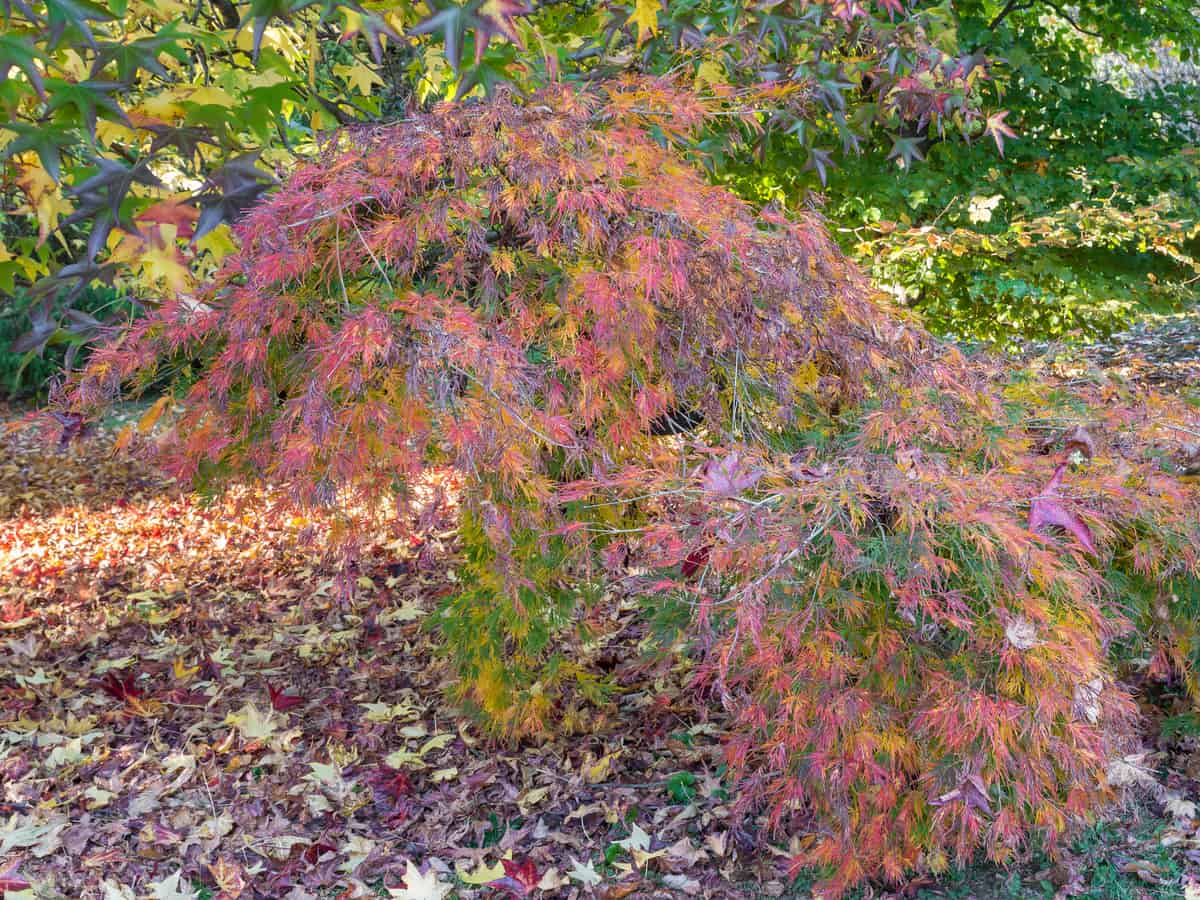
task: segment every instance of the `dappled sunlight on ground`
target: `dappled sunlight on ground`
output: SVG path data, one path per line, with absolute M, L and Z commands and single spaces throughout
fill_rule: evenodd
M 364 518 L 362 555 L 350 576 L 319 552 L 319 520 L 265 514 L 272 497 L 243 489 L 209 507 L 144 465 L 111 452 L 112 437 L 102 434 L 61 451 L 23 431 L 0 436 L 0 883 L 14 896 L 48 898 L 254 898 L 502 896 L 807 896 L 803 886 L 786 888 L 787 845 L 772 847 L 756 821 L 734 825 L 722 765 L 720 720 L 709 720 L 685 688 L 688 661 L 644 657 L 644 627 L 634 608 L 611 596 L 594 615 L 600 637 L 577 652 L 617 687 L 611 708 L 575 711 L 572 732 L 517 747 L 495 747 L 443 695 L 447 674 L 422 623 L 453 585 L 452 490 L 440 514 L 426 516 L 420 537 L 377 530 Z M 1009 872 L 973 869 L 939 883 L 917 878 L 907 896 L 1027 896 L 1084 891 L 1102 879 L 1171 897 L 1200 841 L 1153 819 L 1130 816 L 1055 866 L 1040 862 Z
M 351 599 L 341 590 L 339 569 L 300 538 L 312 521 L 261 515 L 264 498 L 247 492 L 207 508 L 139 463 L 111 456 L 109 438 L 93 439 L 60 452 L 20 432 L 5 436 L 0 476 L 0 748 L 0 866 L 14 885 L 30 881 L 41 896 L 84 897 L 201 896 L 294 897 L 382 895 L 420 877 L 468 896 L 508 886 L 518 892 L 560 895 L 609 886 L 617 895 L 659 889 L 736 895 L 748 838 L 728 827 L 715 726 L 699 723 L 672 673 L 640 663 L 632 611 L 615 606 L 601 615 L 601 637 L 588 653 L 621 684 L 616 709 L 586 713 L 585 734 L 507 752 L 488 745 L 467 720 L 445 704 L 440 687 L 445 674 L 420 623 L 449 585 L 444 518 L 419 545 L 407 537 L 365 542 Z

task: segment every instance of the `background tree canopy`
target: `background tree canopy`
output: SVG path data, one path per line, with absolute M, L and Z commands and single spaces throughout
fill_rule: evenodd
M 143 303 L 193 289 L 232 248 L 227 226 L 336 126 L 393 119 L 443 98 L 469 99 L 508 83 L 525 92 L 553 79 L 587 82 L 625 72 L 666 74 L 739 108 L 695 140 L 692 149 L 714 175 L 748 198 L 798 203 L 820 192 L 844 242 L 897 297 L 924 308 L 935 327 L 964 336 L 995 339 L 1110 330 L 1138 308 L 1169 309 L 1193 296 L 1198 161 L 1171 119 L 1193 93 L 1185 87 L 1130 101 L 1120 87 L 1094 78 L 1094 60 L 1105 51 L 1152 63 L 1164 49 L 1186 58 L 1197 44 L 1197 20 L 1187 3 L 1092 3 L 1078 11 L 1049 2 L 905 2 L 888 0 L 782 3 L 518 3 L 506 0 L 467 3 L 212 2 L 51 0 L 6 0 L 0 50 L 4 215 L 0 225 L 0 289 L 13 296 L 5 331 L 22 333 L 5 368 L 10 380 L 50 343 L 67 348 L 67 362 L 116 308 L 79 297 L 100 281 Z

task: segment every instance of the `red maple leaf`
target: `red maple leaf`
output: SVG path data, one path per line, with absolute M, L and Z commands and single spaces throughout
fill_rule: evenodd
M 119 676 L 112 672 L 108 672 L 99 682 L 99 686 L 103 691 L 114 699 L 123 703 L 135 701 L 143 696 L 144 692 L 136 686 L 135 676 Z
M 1087 551 L 1094 554 L 1097 552 L 1090 529 L 1080 517 L 1062 504 L 1062 496 L 1059 491 L 1068 463 L 1061 463 L 1050 480 L 1040 494 L 1031 500 L 1028 529 L 1036 533 L 1043 533 L 1047 526 L 1059 527 L 1071 533 Z
M 405 772 L 397 770 L 385 765 L 381 765 L 372 779 L 373 783 L 378 790 L 397 801 L 411 793 L 412 787 L 411 781 Z
M 489 886 L 502 890 L 506 890 L 515 896 L 524 897 L 537 890 L 537 886 L 540 880 L 540 876 L 531 860 L 527 858 L 520 864 L 513 860 L 505 859 L 501 861 L 506 874 L 503 878 L 490 882 Z
M 277 711 L 284 712 L 292 708 L 305 702 L 304 698 L 296 695 L 287 694 L 284 689 L 277 688 L 268 682 L 267 687 L 272 707 Z
M 316 842 L 308 845 L 304 850 L 302 854 L 303 859 L 310 865 L 316 865 L 322 856 L 327 853 L 334 853 L 338 851 L 336 847 L 319 840 Z

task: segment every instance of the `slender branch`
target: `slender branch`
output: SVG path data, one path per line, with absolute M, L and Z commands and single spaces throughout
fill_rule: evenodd
M 1084 28 L 1079 22 L 1068 13 L 1066 9 L 1051 0 L 1041 0 L 1063 18 L 1076 30 L 1087 35 L 1099 38 L 1104 37 L 1101 33 Z
M 1103 38 L 1102 34 L 1084 27 L 1061 5 L 1053 0 L 1009 0 L 1006 4 L 987 26 L 987 31 L 992 32 L 1010 15 L 1015 12 L 1031 9 L 1037 2 L 1041 2 L 1050 8 L 1079 32 L 1097 38 Z M 982 49 L 984 45 L 977 45 L 973 52 Z
M 1189 434 L 1193 436 L 1200 437 L 1200 431 L 1195 430 L 1182 426 L 1166 422 L 1160 422 L 1159 425 L 1166 428 Z
M 987 27 L 988 32 L 992 32 L 1012 13 L 1016 11 L 1029 8 L 1032 4 L 1032 0 L 1026 0 L 1026 2 L 1021 2 L 1021 0 L 1009 0 L 998 14 Z
M 451 368 L 475 384 L 484 391 L 524 428 L 532 434 L 552 446 L 564 449 L 575 449 L 570 445 L 562 443 L 545 434 L 524 419 L 502 398 L 489 386 L 484 383 L 467 370 L 453 363 L 448 363 Z

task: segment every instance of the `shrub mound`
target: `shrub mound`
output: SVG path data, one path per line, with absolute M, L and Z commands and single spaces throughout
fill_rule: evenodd
M 798 838 L 795 867 L 821 866 L 831 893 L 868 877 L 896 878 L 983 851 L 1004 863 L 1034 839 L 1050 844 L 1110 796 L 1105 767 L 1132 739 L 1136 708 L 1122 678 L 1140 669 L 1191 683 L 1200 585 L 1200 497 L 1178 477 L 1196 414 L 1094 377 L 1054 384 L 963 356 L 881 302 L 834 246 L 817 214 L 756 211 L 706 180 L 676 149 L 677 139 L 735 111 L 662 82 L 625 80 L 577 94 L 565 88 L 436 110 L 388 128 L 351 133 L 240 222 L 241 250 L 202 297 L 174 299 L 95 356 L 67 392 L 70 409 L 84 414 L 174 367 L 180 412 L 159 451 L 173 473 L 213 487 L 249 477 L 287 486 L 297 505 L 359 505 L 396 497 L 402 511 L 420 514 L 419 472 L 434 462 L 462 472 L 463 587 L 434 620 L 461 674 L 459 694 L 499 731 L 518 736 L 563 723 L 579 703 L 603 698 L 568 650 L 588 634 L 588 609 L 608 591 L 639 596 L 665 647 L 687 648 L 698 687 L 724 706 L 735 731 L 727 747 L 739 808 Z M 353 534 L 331 537 L 352 550 Z

